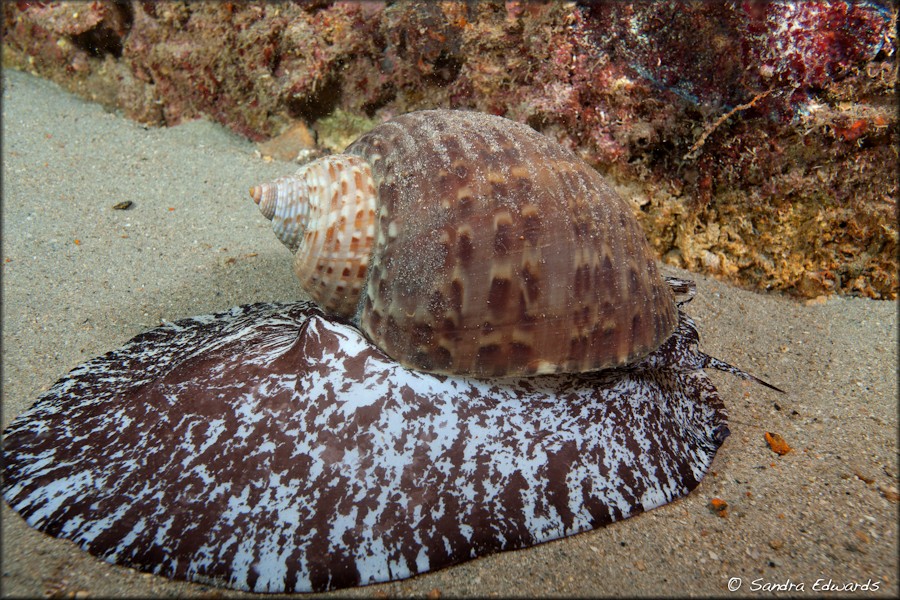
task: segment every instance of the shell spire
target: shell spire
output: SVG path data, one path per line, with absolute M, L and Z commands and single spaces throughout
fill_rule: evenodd
M 263 215 L 270 220 L 276 237 L 295 254 L 293 268 L 303 288 L 327 312 L 346 318 L 354 317 L 366 276 L 369 259 L 374 241 L 376 194 L 370 166 L 362 158 L 346 155 L 331 155 L 304 165 L 293 175 L 251 187 L 249 193 Z
M 309 209 L 308 196 L 308 190 L 304 179 L 296 177 L 281 177 L 272 182 L 264 183 L 250 188 L 250 195 L 259 207 L 262 214 L 268 219 L 273 221 L 273 229 L 277 238 L 293 252 L 297 251 L 301 237 L 307 226 Z

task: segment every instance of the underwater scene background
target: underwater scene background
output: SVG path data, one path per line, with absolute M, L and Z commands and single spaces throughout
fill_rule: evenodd
M 258 142 L 285 135 L 268 153 L 290 158 L 337 151 L 379 122 L 402 113 L 427 108 L 473 109 L 525 122 L 570 147 L 615 182 L 620 193 L 630 200 L 658 256 L 667 264 L 709 274 L 749 288 L 781 290 L 808 299 L 833 293 L 891 299 L 897 298 L 897 196 L 896 2 L 657 3 L 545 2 L 96 2 L 84 3 L 3 3 L 4 65 L 29 70 L 145 124 L 172 125 L 204 116 Z

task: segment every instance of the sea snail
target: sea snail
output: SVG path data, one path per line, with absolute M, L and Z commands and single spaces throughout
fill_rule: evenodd
M 627 206 L 571 154 L 522 125 L 474 113 L 430 111 L 398 117 L 359 139 L 343 155 L 311 163 L 296 176 L 251 189 L 283 242 L 297 252 L 296 270 L 317 302 L 251 304 L 162 325 L 70 371 L 4 430 L 2 497 L 31 527 L 73 542 L 104 560 L 173 578 L 260 592 L 320 591 L 401 579 L 503 550 L 520 549 L 627 518 L 685 495 L 699 483 L 729 432 L 723 405 L 704 367 L 760 380 L 699 351 L 697 330 L 682 308 L 695 292 L 692 282 L 660 277 Z
M 500 377 L 597 370 L 629 364 L 656 349 L 676 329 L 677 313 L 672 293 L 659 274 L 645 236 L 630 209 L 597 172 L 565 148 L 527 126 L 499 117 L 466 111 L 436 110 L 408 113 L 380 125 L 351 144 L 343 154 L 328 156 L 301 167 L 294 176 L 253 187 L 250 192 L 281 241 L 295 253 L 294 271 L 313 300 L 331 314 L 352 320 L 369 340 L 402 365 L 430 372 L 481 377 Z

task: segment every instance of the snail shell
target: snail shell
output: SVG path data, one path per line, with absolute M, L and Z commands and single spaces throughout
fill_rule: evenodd
M 482 377 L 589 371 L 629 364 L 658 348 L 675 331 L 677 312 L 672 292 L 660 277 L 646 238 L 630 209 L 598 173 L 565 148 L 524 125 L 498 117 L 473 112 L 436 110 L 406 114 L 380 125 L 351 144 L 343 154 L 330 156 L 305 165 L 295 175 L 251 188 L 250 192 L 282 242 L 295 252 L 294 269 L 304 288 L 327 312 L 352 320 L 374 344 L 402 365 L 431 372 Z

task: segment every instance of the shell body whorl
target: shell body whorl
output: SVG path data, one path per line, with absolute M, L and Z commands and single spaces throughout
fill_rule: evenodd
M 374 236 L 364 287 L 354 319 L 363 333 L 388 355 L 407 366 L 426 371 L 480 377 L 512 376 L 597 370 L 631 363 L 656 349 L 675 330 L 677 315 L 673 295 L 660 276 L 645 236 L 627 204 L 608 185 L 598 173 L 565 148 L 528 127 L 506 119 L 473 112 L 438 110 L 409 113 L 380 125 L 351 144 L 341 156 L 358 159 L 370 168 L 376 192 Z

